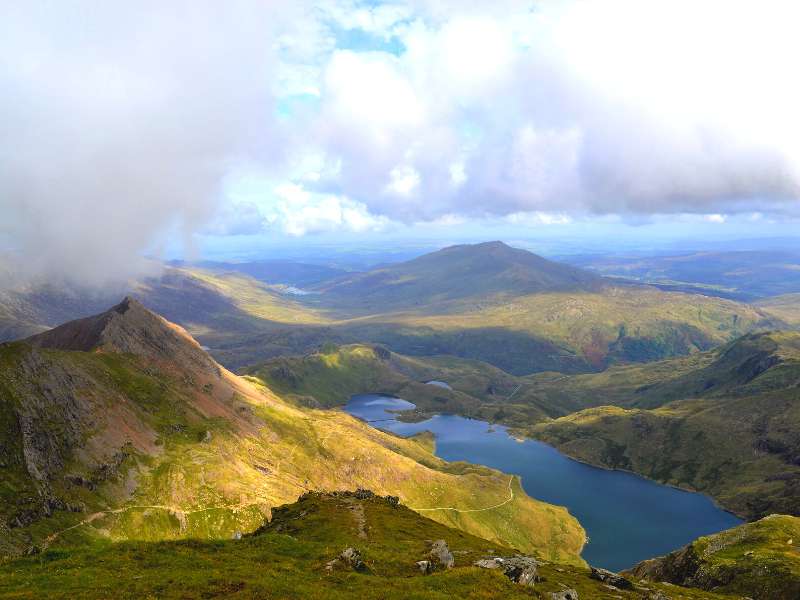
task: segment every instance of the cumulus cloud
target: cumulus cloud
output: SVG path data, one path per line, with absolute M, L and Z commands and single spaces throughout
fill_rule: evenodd
M 793 76 L 800 38 L 794 33 L 800 10 L 794 3 L 772 0 L 675 0 L 543 1 L 415 0 L 383 2 L 352 0 L 239 0 L 232 2 L 0 2 L 0 233 L 34 269 L 70 273 L 82 278 L 128 274 L 141 254 L 171 231 L 229 234 L 279 231 L 298 236 L 321 231 L 367 231 L 389 226 L 393 220 L 412 223 L 485 218 L 552 226 L 580 215 L 616 215 L 633 221 L 664 213 L 706 215 L 713 223 L 735 214 L 796 212 L 800 190 L 800 80 Z M 241 164 L 262 174 L 243 199 L 223 183 L 242 173 Z
M 220 179 L 233 162 L 247 156 L 270 157 L 271 115 L 270 73 L 274 62 L 272 43 L 276 2 L 38 2 L 0 3 L 0 227 L 29 271 L 87 281 L 123 278 L 136 273 L 143 263 L 140 255 L 169 232 L 191 232 L 202 226 L 215 212 Z
M 409 221 L 457 212 L 474 215 L 542 211 L 636 214 L 693 212 L 715 214 L 720 211 L 796 210 L 800 184 L 800 124 L 793 114 L 800 98 L 800 84 L 791 76 L 793 57 L 800 53 L 800 41 L 792 30 L 800 9 L 786 2 L 710 2 L 618 0 L 607 2 L 416 3 L 416 20 L 392 24 L 385 34 L 401 38 L 405 49 L 398 57 L 385 52 L 333 54 L 325 68 L 321 90 L 322 145 L 341 161 L 341 185 L 377 212 Z

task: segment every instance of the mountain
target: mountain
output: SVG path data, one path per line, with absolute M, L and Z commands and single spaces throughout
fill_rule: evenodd
M 774 515 L 713 535 L 700 538 L 689 545 L 666 556 L 644 561 L 630 570 L 629 575 L 639 580 L 685 585 L 727 594 L 742 594 L 757 600 L 788 600 L 800 597 L 800 518 Z
M 558 405 L 562 398 L 590 407 L 551 421 L 525 426 L 520 422 L 519 428 L 578 459 L 601 466 L 631 470 L 658 481 L 709 493 L 728 509 L 751 519 L 774 513 L 800 515 L 800 410 L 797 400 L 800 383 L 800 332 L 772 332 L 748 335 L 708 353 L 649 364 L 613 368 L 603 373 L 568 377 L 536 376 L 523 397 L 514 400 L 522 403 L 526 397 Z
M 769 314 L 788 323 L 796 328 L 800 325 L 800 293 L 781 295 L 763 299 L 756 303 L 759 308 Z
M 324 265 L 303 263 L 287 260 L 262 260 L 247 262 L 234 262 L 202 261 L 194 263 L 186 263 L 182 261 L 174 261 L 169 264 L 176 267 L 196 268 L 211 271 L 217 274 L 234 273 L 240 273 L 269 284 L 283 284 L 303 288 L 319 284 L 345 275 L 349 272 L 343 269 Z
M 786 293 L 800 292 L 800 253 L 793 251 L 765 250 L 744 250 L 740 251 L 713 251 L 695 252 L 666 256 L 624 256 L 612 255 L 567 256 L 562 259 L 570 264 L 587 269 L 602 275 L 628 278 L 637 281 L 669 286 L 675 289 L 691 289 L 707 294 L 747 301 Z
M 669 598 L 691 600 L 738 600 L 734 597 L 662 583 L 641 583 L 613 576 L 618 588 L 600 580 L 600 572 L 585 567 L 553 563 L 522 556 L 515 549 L 444 526 L 397 504 L 395 498 L 379 497 L 365 490 L 332 494 L 306 493 L 297 502 L 274 509 L 270 523 L 241 539 L 221 541 L 134 542 L 62 548 L 0 564 L 0 598 L 34 597 L 55 599 L 136 598 L 192 599 L 197 598 L 314 598 L 321 599 L 366 598 L 383 600 L 473 598 L 506 598 L 658 600 Z
M 333 347 L 306 356 L 276 358 L 247 369 L 247 373 L 302 405 L 331 407 L 345 404 L 352 394 L 367 391 L 414 399 L 415 417 L 423 418 L 440 413 L 456 414 L 504 424 L 520 435 L 541 439 L 576 459 L 603 467 L 630 470 L 664 483 L 708 493 L 728 509 L 746 518 L 758 518 L 774 512 L 800 515 L 800 406 L 796 401 L 800 381 L 800 332 L 770 332 L 746 335 L 713 351 L 651 363 L 613 367 L 601 373 L 570 375 L 548 373 L 518 378 L 484 363 L 451 357 L 407 357 L 378 346 L 352 345 Z M 444 381 L 450 389 L 424 383 L 431 380 Z
M 332 297 L 334 302 L 344 299 L 348 307 L 358 306 L 371 307 L 378 305 L 383 309 L 402 308 L 468 299 L 487 298 L 497 295 L 519 295 L 548 292 L 597 290 L 604 285 L 603 279 L 587 271 L 550 261 L 524 250 L 512 248 L 501 242 L 489 242 L 480 244 L 452 246 L 409 261 L 390 265 L 367 272 L 348 276 L 317 286 L 318 290 Z
M 486 362 L 516 375 L 548 371 L 571 373 L 599 371 L 613 364 L 650 361 L 708 350 L 753 330 L 786 328 L 786 324 L 759 308 L 710 296 L 662 291 L 652 286 L 623 284 L 496 243 L 452 247 L 409 261 L 326 283 L 307 295 L 296 295 L 238 273 L 219 273 L 198 269 L 167 269 L 161 276 L 130 285 L 130 295 L 174 322 L 181 324 L 224 365 L 235 370 L 281 355 L 303 354 L 328 344 L 377 343 L 406 355 L 426 356 L 446 354 Z M 73 318 L 87 316 L 87 308 L 95 306 L 98 298 L 74 296 L 52 290 L 31 290 L 16 297 L 16 306 L 35 307 L 27 321 L 40 328 L 57 325 L 71 306 Z
M 64 546 L 128 540 L 155 541 L 185 538 L 224 539 L 257 529 L 269 518 L 272 508 L 292 501 L 305 491 L 370 488 L 416 507 L 456 507 L 479 512 L 428 511 L 433 519 L 559 562 L 578 564 L 585 533 L 567 510 L 529 499 L 515 479 L 490 469 L 461 464 L 449 464 L 432 455 L 428 439 L 403 439 L 377 431 L 342 412 L 308 410 L 288 402 L 259 383 L 238 377 L 216 364 L 184 330 L 157 316 L 129 297 L 110 310 L 0 348 L 0 555 Z M 481 510 L 507 500 L 511 486 L 514 498 L 497 509 Z

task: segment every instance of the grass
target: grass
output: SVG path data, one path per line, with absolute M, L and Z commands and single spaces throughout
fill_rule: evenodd
M 6 552 L 22 551 L 31 546 L 63 547 L 95 541 L 155 541 L 189 538 L 222 539 L 260 527 L 272 507 L 290 502 L 309 489 L 335 490 L 368 487 L 380 493 L 399 496 L 408 505 L 420 507 L 450 506 L 470 510 L 497 505 L 507 498 L 509 476 L 487 468 L 447 463 L 434 456 L 430 440 L 404 439 L 378 431 L 348 415 L 335 411 L 315 410 L 288 403 L 266 387 L 225 374 L 219 378 L 191 371 L 190 365 L 171 365 L 168 370 L 125 354 L 27 350 L 23 343 L 2 349 L 7 368 L 0 372 L 0 385 L 11 391 L 0 400 L 1 444 L 13 452 L 15 467 L 0 469 L 0 494 L 10 502 L 1 509 L 4 524 L 18 512 L 33 509 L 33 522 L 8 534 Z M 495 510 L 466 513 L 439 510 L 429 514 L 437 521 L 564 563 L 583 564 L 579 556 L 585 533 L 566 509 L 533 500 L 518 489 L 513 502 Z M 33 431 L 62 432 L 46 438 L 58 440 L 58 449 L 42 452 L 51 494 L 63 505 L 76 506 L 79 512 L 42 510 L 38 492 L 41 484 L 27 473 L 21 451 L 21 432 L 14 424 L 22 414 Z M 38 365 L 32 372 L 22 359 L 31 351 Z M 54 391 L 41 396 L 35 396 L 40 388 Z M 36 404 L 38 412 L 28 415 L 24 412 Z
M 577 590 L 582 598 L 639 600 L 646 588 L 627 591 L 613 590 L 590 578 L 585 567 L 546 563 L 539 566 L 539 580 L 532 589 L 518 586 L 497 571 L 476 568 L 471 564 L 485 556 L 514 556 L 514 549 L 438 524 L 402 506 L 395 507 L 382 498 L 359 499 L 349 495 L 334 496 L 313 494 L 302 498 L 299 502 L 276 509 L 270 524 L 242 540 L 102 543 L 48 551 L 36 556 L 0 563 L 0 599 L 44 598 L 60 599 L 130 598 L 312 598 L 329 599 L 359 597 L 389 599 L 424 598 L 549 598 L 549 593 L 568 587 Z M 414 563 L 428 558 L 431 541 L 444 538 L 455 557 L 455 568 L 422 575 Z M 329 571 L 324 566 L 349 546 L 359 549 L 369 570 L 360 574 L 342 566 Z M 648 589 L 670 589 L 670 598 L 721 599 L 717 594 L 659 584 L 646 584 Z
M 631 576 L 684 585 L 689 585 L 721 592 L 746 595 L 757 600 L 787 600 L 800 597 L 800 519 L 789 516 L 775 515 L 713 535 L 699 538 L 687 547 L 663 557 L 643 562 L 632 569 Z

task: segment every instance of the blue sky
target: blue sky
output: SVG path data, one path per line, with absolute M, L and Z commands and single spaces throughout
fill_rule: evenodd
M 279 246 L 377 244 L 389 241 L 510 239 L 556 249 L 628 245 L 642 247 L 794 235 L 800 192 L 800 81 L 791 77 L 800 48 L 795 30 L 800 8 L 782 1 L 583 0 L 409 0 L 401 2 L 361 2 L 357 0 L 269 0 L 101 3 L 83 0 L 69 6 L 44 2 L 6 3 L 0 25 L 0 111 L 6 124 L 0 147 L 0 238 L 34 270 L 71 272 L 80 278 L 134 272 L 143 254 L 267 255 Z

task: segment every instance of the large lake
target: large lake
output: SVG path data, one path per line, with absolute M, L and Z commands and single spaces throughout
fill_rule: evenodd
M 717 507 L 707 496 L 671 488 L 625 472 L 599 469 L 568 458 L 546 444 L 532 440 L 518 441 L 509 435 L 505 427 L 452 415 L 438 415 L 420 423 L 406 423 L 396 420 L 393 411 L 412 409 L 415 405 L 404 400 L 373 394 L 352 396 L 344 410 L 380 428 L 406 437 L 426 430 L 436 434 L 436 455 L 448 461 L 460 460 L 488 466 L 512 474 L 521 475 L 523 488 L 532 497 L 568 508 L 586 530 L 589 540 L 582 555 L 590 564 L 617 571 L 629 567 L 642 560 L 667 553 L 699 537 L 738 525 L 741 520 Z

